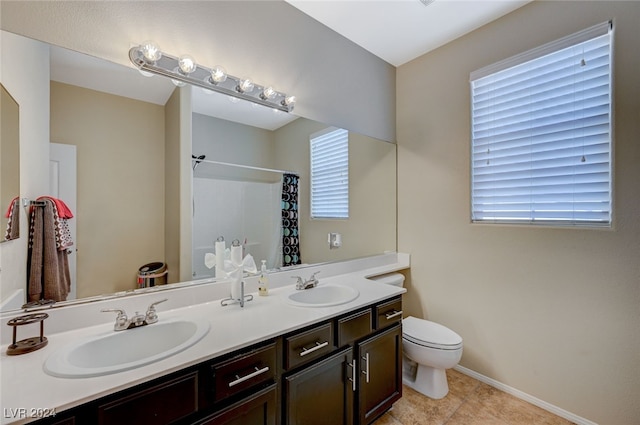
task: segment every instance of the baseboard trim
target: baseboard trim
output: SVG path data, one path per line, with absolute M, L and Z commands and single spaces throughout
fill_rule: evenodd
M 599 425 L 596 423 L 588 420 L 558 407 L 528 394 L 524 392 L 509 386 L 472 370 L 459 365 L 458 365 L 453 368 L 459 372 L 469 376 L 500 390 L 552 413 L 558 416 L 573 422 L 578 425 Z

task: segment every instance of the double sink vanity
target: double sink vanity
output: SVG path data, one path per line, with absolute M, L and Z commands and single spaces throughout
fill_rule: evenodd
M 47 310 L 50 317 L 44 325 L 49 344 L 40 350 L 17 356 L 6 356 L 6 337 L 2 349 L 2 423 L 25 423 L 37 420 L 49 424 L 273 424 L 302 425 L 325 424 L 370 424 L 402 396 L 402 288 L 377 283 L 366 278 L 408 268 L 409 255 L 391 253 L 361 259 L 315 266 L 304 270 L 273 273 L 268 297 L 256 296 L 249 302 L 223 306 L 220 301 L 229 294 L 229 282 L 179 286 L 173 289 Z M 292 274 L 320 272 L 317 286 L 296 290 Z M 116 327 L 125 324 L 119 309 L 139 319 L 127 322 L 129 329 L 114 331 L 114 314 L 100 310 L 117 311 Z M 247 293 L 256 292 L 255 278 L 247 278 Z M 10 317 L 3 317 L 2 327 Z

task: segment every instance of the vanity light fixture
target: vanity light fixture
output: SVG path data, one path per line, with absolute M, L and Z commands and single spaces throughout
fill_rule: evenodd
M 263 86 L 256 84 L 249 78 L 240 78 L 229 75 L 223 67 L 217 66 L 210 68 L 197 63 L 191 55 L 184 55 L 176 57 L 161 51 L 157 44 L 151 41 L 146 41 L 140 45 L 132 47 L 129 51 L 130 60 L 144 75 L 151 74 L 161 75 L 170 78 L 175 85 L 182 86 L 187 83 L 208 90 L 225 94 L 235 98 L 242 99 L 281 111 L 289 112 L 293 110 L 296 100 L 295 96 L 288 95 L 277 91 L 271 86 Z

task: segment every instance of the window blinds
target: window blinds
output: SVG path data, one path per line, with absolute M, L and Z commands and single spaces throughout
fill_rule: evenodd
M 607 225 L 611 224 L 611 121 L 612 100 L 611 91 L 611 24 L 605 23 L 475 72 L 471 74 L 472 144 L 471 160 L 472 176 L 472 221 L 477 222 Z
M 313 134 L 310 139 L 311 173 L 311 218 L 325 218 L 344 219 L 349 217 L 348 142 L 348 130 L 331 128 L 321 132 Z

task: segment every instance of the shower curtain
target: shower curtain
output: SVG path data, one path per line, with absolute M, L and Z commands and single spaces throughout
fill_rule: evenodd
M 298 219 L 298 190 L 299 176 L 292 174 L 283 174 L 282 187 L 282 253 L 283 257 L 282 262 L 283 267 L 301 264 Z

